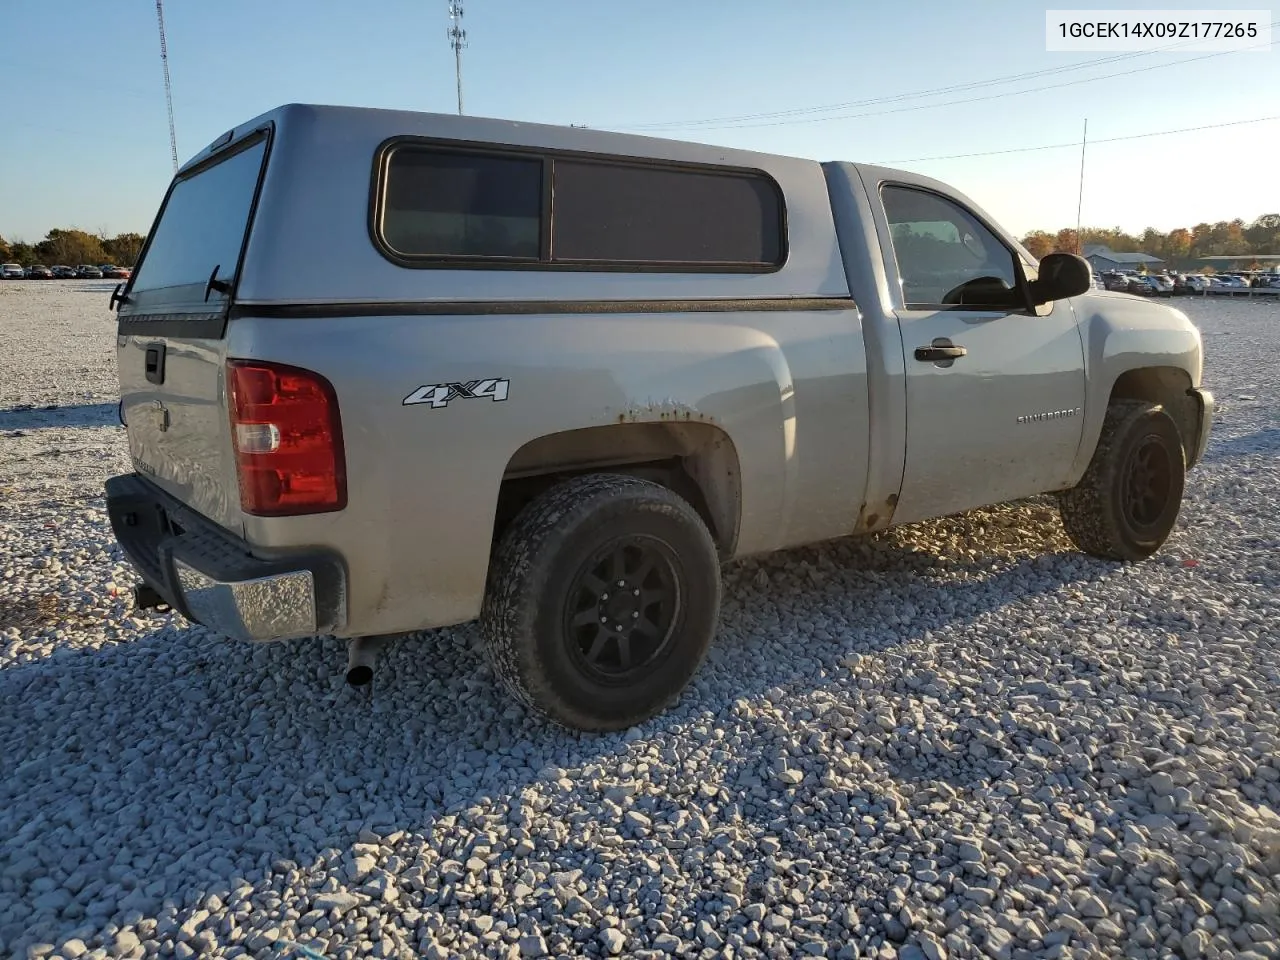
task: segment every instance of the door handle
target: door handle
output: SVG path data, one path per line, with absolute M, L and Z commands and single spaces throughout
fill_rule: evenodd
M 929 346 L 919 347 L 914 350 L 915 359 L 924 362 L 948 362 L 960 357 L 967 355 L 967 349 L 962 346 L 955 345 L 945 338 L 938 338 Z

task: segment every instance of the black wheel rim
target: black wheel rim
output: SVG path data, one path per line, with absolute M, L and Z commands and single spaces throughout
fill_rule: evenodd
M 1158 437 L 1151 436 L 1144 439 L 1134 450 L 1130 457 L 1125 475 L 1124 494 L 1125 511 L 1131 524 L 1138 529 L 1146 529 L 1155 526 L 1163 515 L 1168 505 L 1172 484 L 1172 461 L 1164 445 Z
M 650 537 L 634 536 L 614 540 L 594 553 L 573 578 L 567 597 L 564 625 L 570 656 L 581 671 L 598 682 L 611 685 L 628 684 L 657 668 L 669 650 L 682 599 L 675 558 L 665 544 Z

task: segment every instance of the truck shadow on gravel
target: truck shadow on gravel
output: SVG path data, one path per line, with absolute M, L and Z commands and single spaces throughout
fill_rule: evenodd
M 41 407 L 23 406 L 0 410 L 0 434 L 9 431 L 30 431 L 52 428 L 65 428 L 119 426 L 117 403 L 103 403 L 57 406 L 53 405 Z
M 1265 428 L 1260 430 L 1211 443 L 1206 455 L 1206 461 L 1212 461 L 1242 456 L 1275 454 L 1280 453 L 1280 428 Z
M 910 678 L 914 658 L 936 630 L 979 629 L 984 616 L 1041 595 L 1106 578 L 1115 567 L 1066 553 L 1061 535 L 1039 521 L 1029 540 L 1025 517 L 999 509 L 933 522 L 924 535 L 944 545 L 940 554 L 912 547 L 900 533 L 797 550 L 728 568 L 721 632 L 702 671 L 675 709 L 626 734 L 580 736 L 543 725 L 509 700 L 484 664 L 475 627 L 434 631 L 402 639 L 383 652 L 371 687 L 355 690 L 344 685 L 345 646 L 332 638 L 257 646 L 232 643 L 170 616 L 129 642 L 58 655 L 0 671 L 0 737 L 8 746 L 0 801 L 0 874 L 21 879 L 0 889 L 0 917 L 17 903 L 30 912 L 28 928 L 52 936 L 95 920 L 55 896 L 36 908 L 28 881 L 47 875 L 61 890 L 71 876 L 81 898 L 150 913 L 167 900 L 181 907 L 260 879 L 283 859 L 308 867 L 349 850 L 361 828 L 442 835 L 456 831 L 440 817 L 483 806 L 505 814 L 530 786 L 554 793 L 565 769 L 599 764 L 611 781 L 621 761 L 690 742 L 693 728 L 714 726 L 745 745 L 719 779 L 729 794 L 758 787 L 781 798 L 787 791 L 766 779 L 769 762 L 744 702 L 768 701 L 775 710 L 858 682 L 864 670 L 846 665 L 857 652 L 870 677 L 877 662 L 895 656 L 894 674 Z M 984 774 L 969 762 L 922 766 L 904 761 L 893 774 L 905 781 L 942 777 L 961 788 L 983 783 Z M 593 784 L 580 781 L 575 789 L 590 797 Z M 1077 661 L 1072 668 L 1087 677 L 1091 665 Z

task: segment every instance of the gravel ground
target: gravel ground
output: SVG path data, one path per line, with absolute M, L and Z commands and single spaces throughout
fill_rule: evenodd
M 1280 391 L 1273 360 L 1280 303 L 1178 301 L 1205 331 L 1208 377 L 1222 408 L 1207 461 L 1192 474 L 1180 527 L 1159 557 L 1137 566 L 1103 563 L 1072 552 L 1048 503 L 1027 502 L 743 564 L 728 571 L 722 633 L 696 685 L 672 712 L 626 735 L 582 737 L 538 726 L 493 686 L 470 627 L 410 637 L 385 653 L 371 688 L 346 688 L 342 645 L 329 638 L 255 647 L 227 642 L 171 616 L 133 616 L 118 590 L 133 581 L 111 539 L 100 495 L 102 478 L 126 468 L 123 430 L 115 423 L 113 337 L 104 284 L 0 283 L 0 771 L 0 955 L 65 957 L 303 956 L 346 957 L 554 956 L 1089 957 L 1280 957 L 1280 457 Z

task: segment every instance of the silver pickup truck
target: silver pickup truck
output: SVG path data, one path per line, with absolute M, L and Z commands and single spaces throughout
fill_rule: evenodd
M 717 627 L 722 562 L 1050 492 L 1057 495 L 1066 532 L 1082 550 L 1109 559 L 1137 561 L 1157 551 L 1177 521 L 1186 470 L 1201 458 L 1213 418 L 1213 397 L 1201 388 L 1202 338 L 1182 312 L 1131 295 L 1091 291 L 1089 265 L 1068 253 L 1036 260 L 967 196 L 926 177 L 856 163 L 815 161 L 582 129 L 373 109 L 288 104 L 229 131 L 180 169 L 164 199 L 132 278 L 115 291 L 121 400 L 135 472 L 106 483 L 113 532 L 140 574 L 139 604 L 169 607 L 219 633 L 255 642 L 327 634 L 350 639 L 349 681 L 369 682 L 375 645 L 387 637 L 478 619 L 494 670 L 520 700 L 561 724 L 592 731 L 628 727 L 663 710 L 697 671 Z

